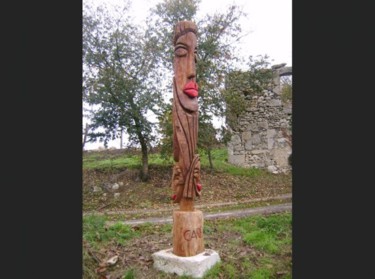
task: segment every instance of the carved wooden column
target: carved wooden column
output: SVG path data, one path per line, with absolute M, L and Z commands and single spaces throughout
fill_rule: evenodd
M 198 131 L 198 86 L 196 82 L 197 42 L 197 29 L 195 24 L 190 21 L 181 21 L 176 24 L 174 32 L 174 53 L 173 106 L 172 110 L 173 132 L 173 155 L 175 163 L 172 178 L 173 199 L 175 203 L 179 203 L 180 209 L 173 212 L 173 254 L 180 256 L 193 256 L 204 251 L 203 236 L 203 215 L 201 211 L 194 209 L 194 198 L 201 195 L 202 186 L 200 183 L 200 160 L 197 153 L 196 155 Z

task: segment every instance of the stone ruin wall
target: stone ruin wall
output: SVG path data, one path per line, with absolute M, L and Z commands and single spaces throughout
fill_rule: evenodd
M 228 144 L 228 161 L 232 164 L 247 167 L 263 168 L 273 173 L 286 173 L 292 170 L 289 161 L 289 157 L 292 152 L 292 134 L 291 130 L 292 108 L 291 103 L 283 103 L 281 99 L 281 95 L 280 76 L 292 74 L 292 67 L 285 67 L 285 64 L 279 64 L 272 67 L 274 71 L 274 87 L 272 91 L 265 91 L 255 96 L 247 96 L 247 101 L 246 112 L 238 118 L 237 127 L 232 127 L 232 137 Z

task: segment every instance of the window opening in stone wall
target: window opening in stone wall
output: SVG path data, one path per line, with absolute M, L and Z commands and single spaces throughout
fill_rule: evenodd
M 292 75 L 283 75 L 285 76 L 280 76 L 280 82 L 281 96 L 281 100 L 282 100 L 284 104 L 291 104 L 292 100 Z

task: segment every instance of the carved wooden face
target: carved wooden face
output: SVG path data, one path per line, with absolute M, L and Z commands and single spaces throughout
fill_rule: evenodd
M 175 44 L 174 53 L 174 64 L 175 84 L 178 98 L 182 107 L 188 110 L 193 112 L 198 110 L 198 86 L 196 82 L 196 73 L 197 51 L 197 40 L 196 35 L 192 32 L 188 32 L 178 38 Z

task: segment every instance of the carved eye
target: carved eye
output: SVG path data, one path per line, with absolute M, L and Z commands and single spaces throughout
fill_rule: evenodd
M 186 56 L 188 52 L 187 49 L 186 49 L 182 47 L 179 47 L 175 49 L 175 55 L 179 57 Z

